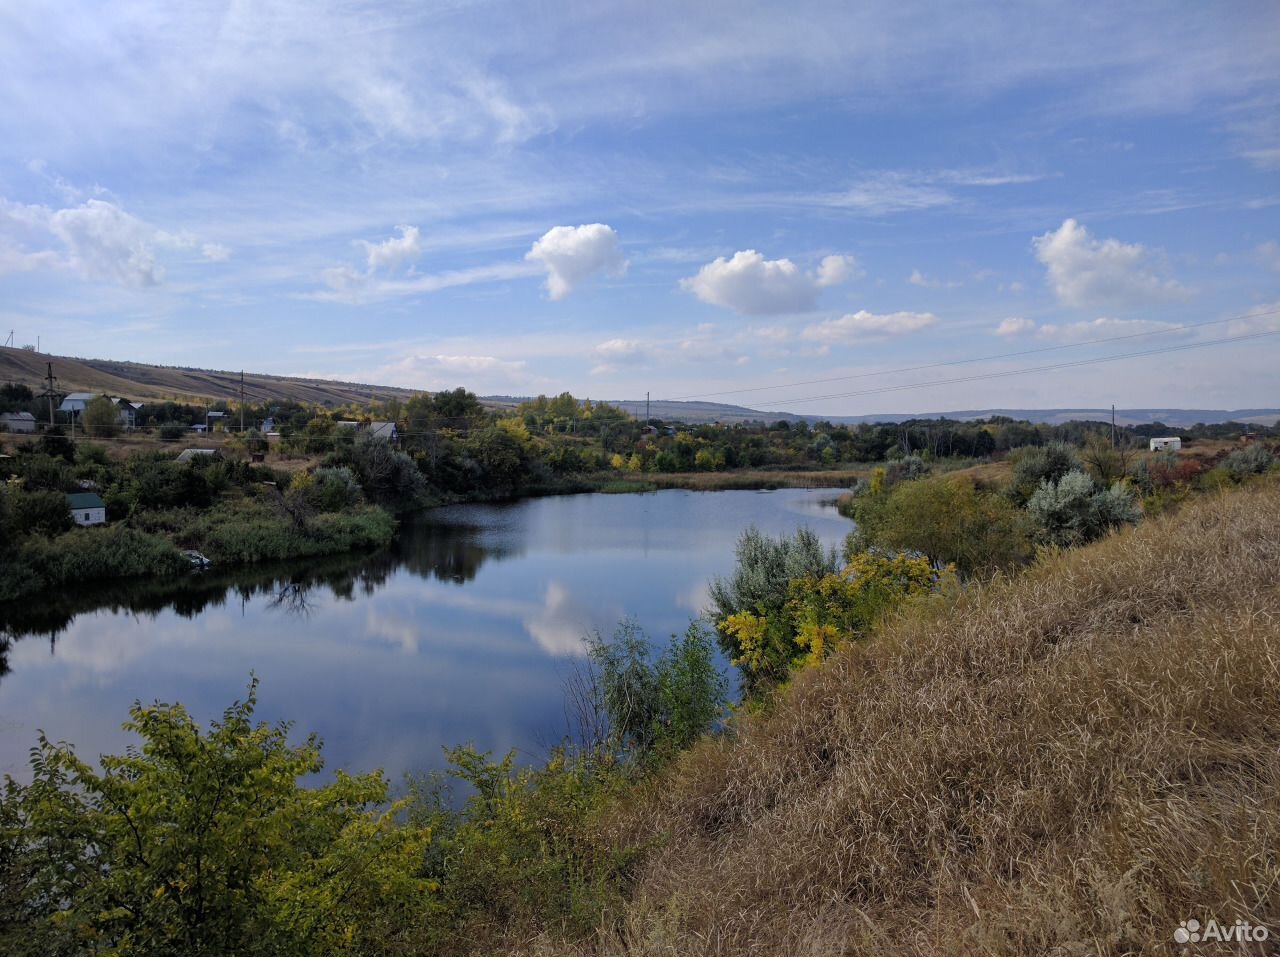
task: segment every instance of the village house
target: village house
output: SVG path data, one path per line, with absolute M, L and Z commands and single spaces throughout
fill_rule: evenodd
M 1149 448 L 1150 451 L 1160 451 L 1168 449 L 1177 450 L 1181 449 L 1181 439 L 1178 437 L 1157 437 L 1150 439 Z
M 126 429 L 132 430 L 136 424 L 136 411 L 142 407 L 142 403 L 134 403 L 117 396 L 88 392 L 74 392 L 67 395 L 59 406 L 58 411 L 66 414 L 74 420 L 78 420 L 86 405 L 91 401 L 100 396 L 108 399 L 116 407 L 119 424 Z
M 77 525 L 86 526 L 102 525 L 106 523 L 106 508 L 105 504 L 98 494 L 91 492 L 80 492 L 66 495 L 72 519 Z
M 0 431 L 6 431 L 12 433 L 34 433 L 36 429 L 36 420 L 30 412 L 11 412 L 0 414 Z

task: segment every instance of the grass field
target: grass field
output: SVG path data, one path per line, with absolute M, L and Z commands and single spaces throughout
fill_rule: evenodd
M 1016 579 L 996 581 L 909 611 L 868 641 L 841 649 L 822 666 L 802 673 L 764 716 L 743 719 L 733 734 L 703 743 L 626 807 L 615 824 L 619 840 L 657 843 L 637 876 L 626 913 L 604 925 L 596 950 L 636 954 L 848 954 L 1179 953 L 1171 934 L 1186 919 L 1267 923 L 1280 934 L 1280 496 L 1280 485 L 1274 482 L 1203 497 L 1179 512 L 1074 551 L 1051 555 Z

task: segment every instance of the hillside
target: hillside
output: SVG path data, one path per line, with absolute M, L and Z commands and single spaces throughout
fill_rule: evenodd
M 734 735 L 700 745 L 625 813 L 620 839 L 661 844 L 638 873 L 627 915 L 606 930 L 606 948 L 631 953 L 844 954 L 1175 953 L 1172 933 L 1185 920 L 1268 923 L 1274 940 L 1280 909 L 1280 683 L 1280 485 L 1272 484 L 1199 500 L 1184 511 L 1043 562 L 1018 578 L 979 587 L 895 621 L 872 640 L 844 648 L 820 667 L 803 672 L 766 716 L 746 720 Z
M 139 401 L 171 399 L 192 400 L 233 400 L 240 396 L 240 373 L 164 366 L 108 360 L 71 358 L 0 347 L 0 381 L 25 384 L 37 391 L 43 389 L 47 363 L 51 361 L 60 391 L 100 391 Z M 318 379 L 297 378 L 245 371 L 244 394 L 248 400 L 257 402 L 292 400 L 323 405 L 341 405 L 410 397 L 416 391 L 400 388 Z

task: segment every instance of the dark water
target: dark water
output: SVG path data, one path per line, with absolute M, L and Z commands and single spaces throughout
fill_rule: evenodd
M 608 631 L 630 615 L 654 638 L 682 631 L 704 606 L 709 579 L 733 570 L 733 546 L 741 530 L 753 524 L 775 535 L 807 524 L 828 543 L 837 545 L 851 525 L 834 512 L 832 490 L 777 490 L 568 496 L 497 506 L 463 506 L 429 511 L 406 525 L 395 548 L 377 555 L 313 560 L 227 573 L 212 572 L 175 582 L 139 582 L 42 597 L 4 613 L 3 627 L 10 634 L 0 685 L 0 771 L 26 779 L 26 755 L 39 729 L 75 744 L 83 757 L 121 750 L 129 739 L 118 727 L 134 699 L 180 701 L 203 722 L 243 694 L 251 672 L 261 679 L 259 716 L 267 721 L 294 720 L 299 738 L 313 730 L 323 737 L 328 765 L 362 772 L 379 766 L 392 775 L 441 766 L 441 745 L 466 742 L 501 752 L 513 746 L 532 756 L 564 732 L 562 679 L 588 630 Z

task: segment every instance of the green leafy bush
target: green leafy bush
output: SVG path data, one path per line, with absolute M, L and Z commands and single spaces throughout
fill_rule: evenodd
M 99 770 L 77 757 L 71 747 L 41 738 L 31 757 L 32 784 L 7 780 L 0 809 L 0 950 L 10 955 L 277 955 L 398 954 L 404 934 L 425 925 L 434 905 L 421 869 L 431 833 L 425 826 L 395 822 L 404 804 L 390 804 L 387 784 L 380 774 L 351 776 L 339 771 L 330 783 L 305 787 L 299 781 L 321 770 L 320 745 L 313 737 L 297 747 L 288 743 L 289 727 L 252 723 L 257 687 L 253 685 L 246 701 L 235 704 L 204 732 L 181 705 L 134 705 L 124 727 L 143 740 L 124 755 L 101 757 Z
M 1008 494 L 1017 505 L 1024 505 L 1045 481 L 1056 482 L 1070 472 L 1084 470 L 1077 451 L 1064 443 L 1056 442 L 1043 446 L 1035 446 L 1018 449 L 1011 455 L 1012 479 Z

